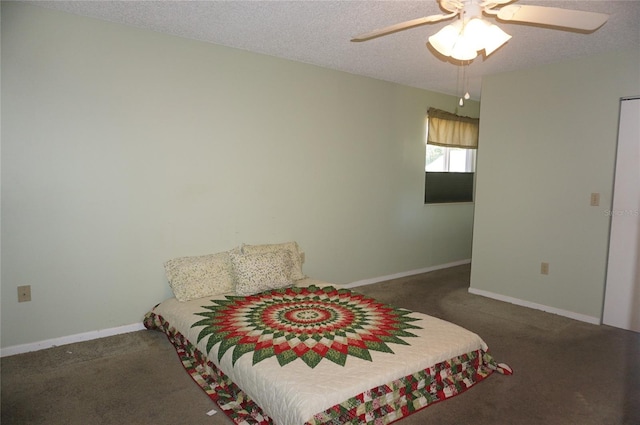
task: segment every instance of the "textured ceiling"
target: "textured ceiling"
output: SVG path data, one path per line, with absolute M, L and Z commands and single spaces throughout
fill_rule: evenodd
M 449 94 L 458 94 L 462 88 L 458 80 L 458 66 L 435 56 L 426 46 L 427 37 L 436 32 L 450 21 L 430 24 L 360 43 L 349 42 L 353 36 L 400 22 L 443 12 L 436 0 L 406 1 L 315 1 L 309 0 L 283 1 L 75 1 L 29 2 L 62 11 L 255 52 Z M 586 34 L 532 26 L 494 22 L 513 37 L 508 43 L 488 57 L 478 56 L 468 67 L 469 90 L 473 99 L 480 99 L 481 76 L 540 65 L 612 50 L 640 48 L 640 0 L 612 1 L 538 1 L 520 0 L 516 4 L 528 4 L 606 13 L 610 15 L 608 22 L 594 33 Z

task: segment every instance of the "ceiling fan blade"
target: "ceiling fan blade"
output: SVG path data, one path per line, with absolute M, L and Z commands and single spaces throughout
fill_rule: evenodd
M 487 0 L 482 3 L 481 4 L 482 7 L 487 7 L 491 8 L 496 6 L 513 2 L 515 0 Z
M 609 15 L 601 13 L 565 9 L 549 7 L 529 5 L 509 5 L 502 8 L 498 11 L 497 18 L 504 21 L 511 21 L 545 25 L 573 29 L 590 32 L 594 31 L 603 25 L 607 20 Z
M 350 41 L 355 42 L 361 42 L 400 31 L 426 24 L 436 22 L 457 16 L 457 12 L 445 15 L 443 14 L 437 15 L 433 15 L 404 22 L 370 32 L 355 37 Z

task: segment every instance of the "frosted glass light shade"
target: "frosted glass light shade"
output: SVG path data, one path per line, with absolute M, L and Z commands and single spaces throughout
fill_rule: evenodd
M 450 56 L 457 41 L 462 32 L 462 21 L 458 20 L 453 24 L 447 25 L 435 34 L 429 37 L 428 41 L 438 52 L 445 56 Z
M 513 37 L 506 33 L 497 26 L 492 24 L 491 23 L 485 35 L 485 41 L 484 48 L 487 56 L 491 54 L 509 40 Z
M 461 36 L 469 40 L 473 44 L 473 48 L 478 51 L 484 49 L 485 44 L 487 40 L 487 35 L 489 28 L 491 25 L 490 23 L 482 19 L 477 18 L 473 18 L 464 25 L 463 34 L 462 32 Z
M 475 48 L 473 40 L 468 37 L 460 36 L 456 41 L 451 52 L 451 57 L 457 60 L 464 61 L 469 61 L 474 59 L 477 55 L 477 49 Z

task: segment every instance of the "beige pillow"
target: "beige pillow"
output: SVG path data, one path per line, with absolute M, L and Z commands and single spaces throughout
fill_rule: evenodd
M 267 290 L 280 288 L 293 285 L 293 281 L 291 276 L 292 262 L 290 252 L 283 250 L 279 250 L 270 252 L 247 254 L 232 252 L 230 256 L 236 280 L 235 292 L 239 295 L 251 295 Z
M 241 249 L 244 254 L 248 254 L 263 253 L 284 250 L 290 253 L 292 261 L 292 265 L 291 278 L 294 280 L 298 280 L 306 278 L 302 271 L 302 261 L 301 256 L 297 242 L 293 241 L 292 242 L 288 242 L 276 244 L 250 245 L 243 244 Z
M 234 284 L 233 271 L 229 251 L 208 255 L 176 258 L 168 261 L 164 264 L 166 275 L 170 286 L 176 298 L 180 301 L 185 301 L 223 293 L 233 292 Z

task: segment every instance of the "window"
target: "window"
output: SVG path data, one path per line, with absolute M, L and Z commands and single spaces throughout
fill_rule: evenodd
M 431 108 L 428 113 L 426 131 L 425 186 L 425 203 L 473 202 L 473 190 L 479 123 L 478 119 L 460 116 Z
M 475 167 L 476 149 L 451 148 L 427 144 L 426 153 L 425 172 L 475 172 Z

